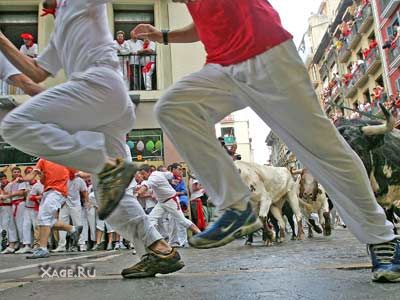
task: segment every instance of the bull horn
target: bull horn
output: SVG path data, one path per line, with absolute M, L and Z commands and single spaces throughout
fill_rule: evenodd
M 396 121 L 392 114 L 387 110 L 383 104 L 379 103 L 379 105 L 386 119 L 386 120 L 385 124 L 377 125 L 370 125 L 362 127 L 362 131 L 364 135 L 368 136 L 385 134 L 386 133 L 390 132 L 395 128 L 396 122 Z

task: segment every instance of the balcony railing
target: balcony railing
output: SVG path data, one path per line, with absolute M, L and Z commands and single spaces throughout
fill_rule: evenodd
M 328 67 L 331 67 L 333 63 L 336 59 L 337 57 L 337 53 L 335 48 L 333 47 L 331 47 L 327 55 L 327 59 L 326 60 Z
M 341 63 L 345 63 L 349 59 L 351 55 L 351 51 L 348 46 L 348 43 L 346 39 L 344 39 L 343 44 L 343 45 L 339 50 L 339 62 Z
M 372 9 L 371 4 L 369 4 L 365 6 L 362 11 L 361 16 L 360 27 L 359 25 L 358 31 L 361 33 L 366 33 L 369 28 L 372 25 L 373 21 Z
M 395 11 L 397 7 L 400 3 L 400 0 L 381 0 L 382 13 L 381 17 L 383 18 L 387 18 Z
M 351 97 L 356 93 L 357 89 L 368 77 L 366 73 L 366 69 L 365 64 L 360 64 L 354 72 L 352 78 L 345 88 L 345 96 L 349 98 L 350 97 Z
M 355 21 L 352 27 L 350 35 L 347 38 L 348 44 L 350 49 L 354 49 L 357 45 L 361 39 L 361 36 L 358 30 L 360 21 L 356 22 Z
M 336 99 L 340 96 L 342 91 L 341 90 L 341 89 L 337 83 L 332 89 L 331 92 L 331 97 L 332 101 L 336 101 Z
M 395 47 L 390 49 L 389 60 L 390 58 L 390 62 L 391 66 L 393 64 L 395 65 L 396 60 L 398 63 L 400 60 L 400 38 L 399 38 L 396 43 Z
M 145 90 L 149 91 L 153 90 L 157 90 L 157 77 L 156 54 L 149 54 L 139 55 L 133 54 L 123 55 L 119 54 L 118 56 L 120 60 L 121 67 L 124 79 L 128 90 Z
M 365 60 L 366 73 L 369 74 L 373 74 L 381 64 L 380 53 L 377 46 L 373 49 L 372 49 Z

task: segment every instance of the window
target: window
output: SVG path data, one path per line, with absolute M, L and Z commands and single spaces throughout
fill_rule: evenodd
M 164 149 L 163 134 L 161 129 L 143 129 L 139 130 L 133 130 L 128 134 L 127 139 L 127 144 L 129 147 L 131 154 L 132 160 L 136 162 L 153 161 L 164 161 Z
M 0 137 L 0 166 L 8 165 L 12 164 L 23 165 L 35 165 L 39 158 L 31 156 L 20 151 L 8 144 Z
M 127 40 L 129 38 L 129 34 L 132 29 L 139 24 L 144 23 L 154 25 L 154 13 L 152 9 L 146 10 L 122 10 L 114 9 L 114 28 L 115 32 L 120 31 L 125 31 Z

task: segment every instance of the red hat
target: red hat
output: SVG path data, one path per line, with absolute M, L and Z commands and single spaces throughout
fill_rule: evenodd
M 34 38 L 33 35 L 29 33 L 22 33 L 20 37 L 23 39 L 28 40 L 32 40 L 33 42 Z

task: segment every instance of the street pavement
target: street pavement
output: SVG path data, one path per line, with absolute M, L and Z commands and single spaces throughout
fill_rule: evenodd
M 365 245 L 359 244 L 346 229 L 339 228 L 333 231 L 333 235 L 327 238 L 320 236 L 302 241 L 289 241 L 270 247 L 263 246 L 258 236 L 253 246 L 244 246 L 244 240 L 238 240 L 227 246 L 215 249 L 201 250 L 186 248 L 179 250 L 187 266 L 179 272 L 148 279 L 132 280 L 123 280 L 119 274 L 121 269 L 137 262 L 139 258 L 132 255 L 130 250 L 58 254 L 43 260 L 26 260 L 23 255 L 0 255 L 0 299 L 50 299 L 65 300 L 82 299 L 86 300 L 113 299 L 156 299 L 160 300 L 179 299 L 314 299 L 322 300 L 329 299 L 400 299 L 400 284 L 378 284 L 370 282 L 370 264 Z M 45 276 L 52 270 L 62 275 L 61 269 L 74 268 L 76 264 L 92 271 L 75 278 L 41 278 L 39 265 L 46 270 Z

